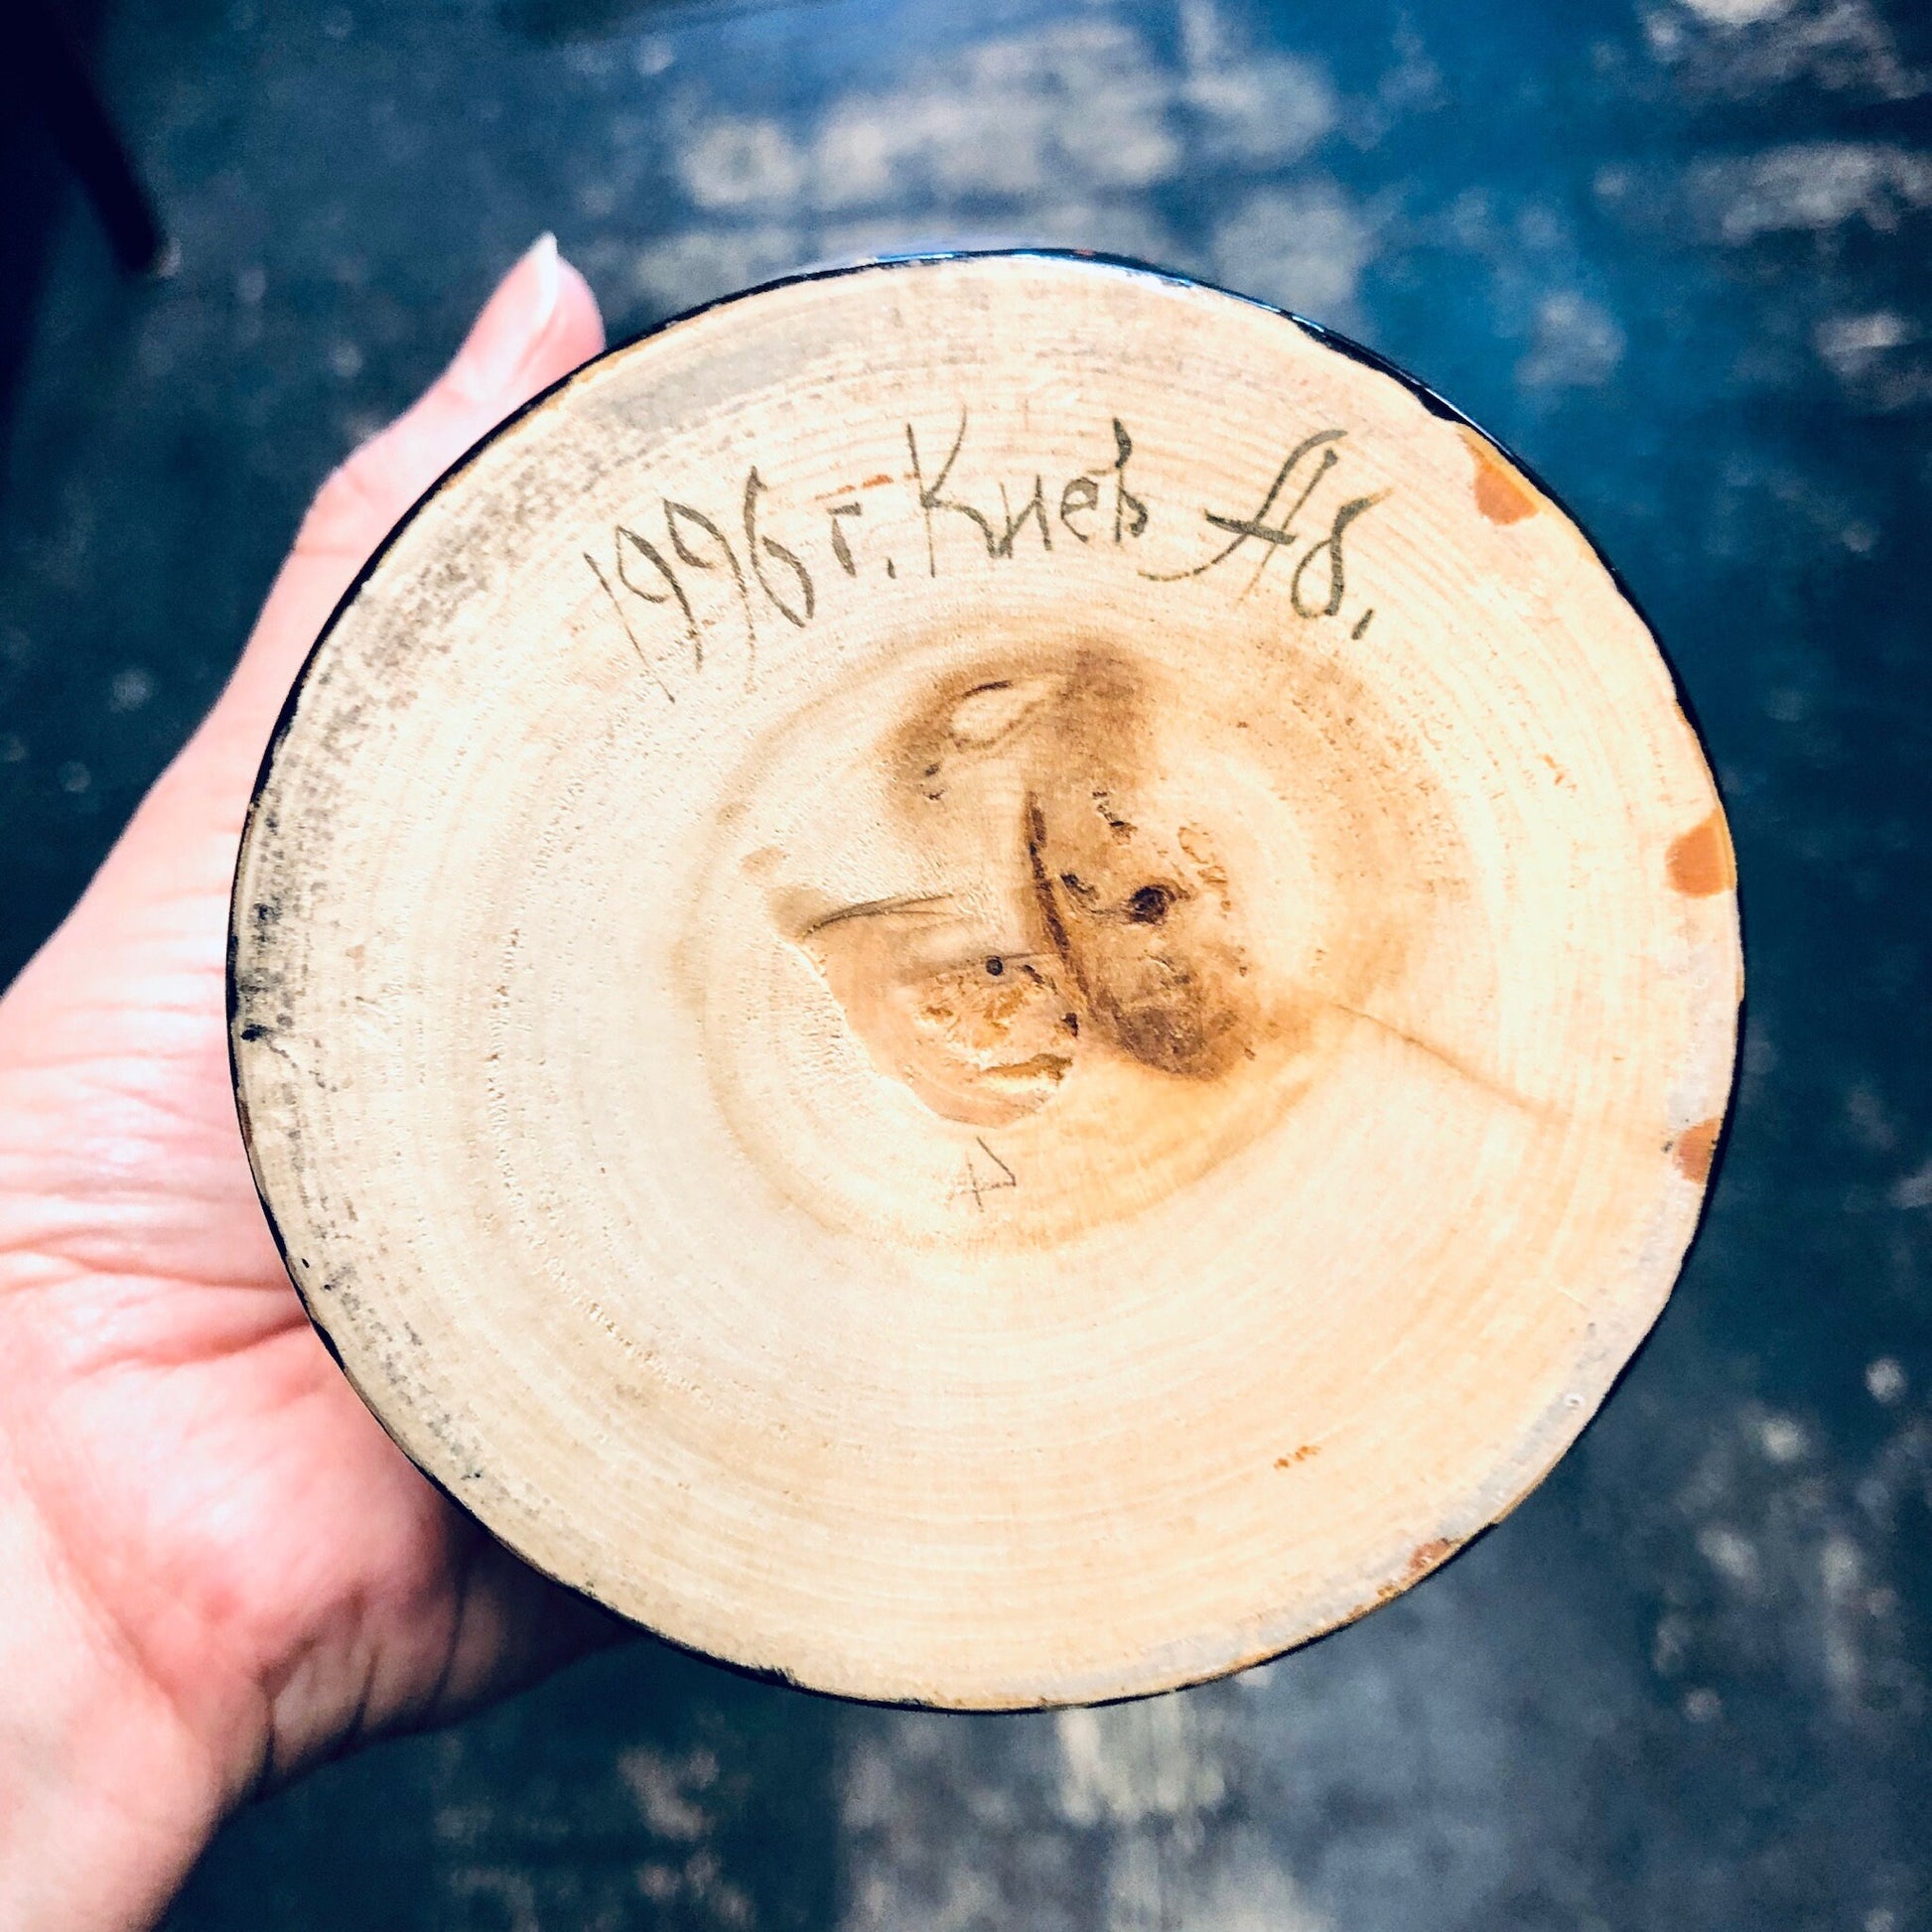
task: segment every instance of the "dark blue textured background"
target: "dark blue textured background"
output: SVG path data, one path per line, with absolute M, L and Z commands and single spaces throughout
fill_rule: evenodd
M 1459 1928 L 1932 1928 L 1932 1007 L 1927 557 L 1932 549 L 1932 18 L 1905 0 L 1526 0 L 1312 10 L 1214 0 L 673 7 L 621 0 L 160 1 L 92 10 L 98 70 L 182 242 L 174 280 L 129 286 L 29 123 L 0 127 L 8 255 L 0 324 L 0 980 L 44 937 L 221 680 L 315 483 L 434 373 L 494 279 L 546 225 L 590 275 L 617 334 L 797 265 L 915 245 L 1040 240 L 1130 252 L 1291 305 L 1413 368 L 1525 455 L 1591 528 L 1654 619 L 1700 718 L 1731 811 L 1744 887 L 1751 999 L 1737 1118 L 1707 1226 L 1661 1328 L 1585 1442 L 1518 1513 L 1433 1582 L 1317 1647 L 1221 1686 L 1096 1714 L 980 1720 L 862 1711 L 744 1681 L 647 1644 L 604 1658 L 449 1733 L 386 1745 L 249 1811 L 213 1846 L 169 1930 L 786 1928 L 849 1932 L 1459 1932 Z

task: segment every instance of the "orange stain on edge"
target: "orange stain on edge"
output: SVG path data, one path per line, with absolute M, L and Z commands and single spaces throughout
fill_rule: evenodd
M 1486 518 L 1497 524 L 1510 524 L 1533 514 L 1538 507 L 1538 497 L 1485 439 L 1471 429 L 1460 432 L 1475 464 L 1474 494 L 1477 507 Z
M 1412 1554 L 1405 1575 L 1411 1583 L 1433 1570 L 1452 1554 L 1457 1546 L 1449 1540 L 1440 1537 L 1423 1543 Z
M 1666 859 L 1670 884 L 1688 897 L 1707 897 L 1729 889 L 1735 885 L 1734 857 L 1722 811 L 1713 811 L 1704 821 L 1672 842 Z
M 1715 1116 L 1687 1128 L 1677 1137 L 1673 1150 L 1676 1164 L 1681 1173 L 1695 1185 L 1703 1186 L 1709 1177 L 1723 1121 L 1723 1116 Z

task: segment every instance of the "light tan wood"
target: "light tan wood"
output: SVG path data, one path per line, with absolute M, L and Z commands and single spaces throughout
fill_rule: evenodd
M 530 1561 L 683 1644 L 834 1692 L 966 1708 L 1110 1698 L 1192 1681 L 1285 1649 L 1393 1595 L 1513 1505 L 1573 1440 L 1660 1310 L 1694 1227 L 1729 1085 L 1741 968 L 1729 845 L 1707 764 L 1649 633 L 1573 523 L 1491 446 L 1399 381 L 1268 311 L 1144 272 L 1024 255 L 906 264 L 781 286 L 707 312 L 595 363 L 476 454 L 405 525 L 317 650 L 263 780 L 236 880 L 234 1056 L 251 1156 L 299 1287 L 364 1397 L 412 1456 Z

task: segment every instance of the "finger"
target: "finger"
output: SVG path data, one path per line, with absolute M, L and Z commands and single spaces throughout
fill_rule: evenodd
M 193 739 L 149 794 L 49 951 L 62 954 L 61 971 L 28 969 L 11 993 L 16 1008 L 44 985 L 72 992 L 78 959 L 87 957 L 110 990 L 129 943 L 156 939 L 198 968 L 222 935 L 205 928 L 205 902 L 225 897 L 239 831 L 263 751 L 288 691 L 317 635 L 361 565 L 400 516 L 466 450 L 524 402 L 600 350 L 604 333 L 595 297 L 546 234 L 512 269 L 489 300 L 448 369 L 404 416 L 353 454 L 323 486 L 275 583 L 229 684 Z
M 229 684 L 193 749 L 214 755 L 245 791 L 233 801 L 236 821 L 269 731 L 305 656 L 354 575 L 402 515 L 466 450 L 525 402 L 603 348 L 603 329 L 595 298 L 579 273 L 559 257 L 553 236 L 544 235 L 501 282 L 444 374 L 407 413 L 354 453 L 330 477 L 314 501 Z

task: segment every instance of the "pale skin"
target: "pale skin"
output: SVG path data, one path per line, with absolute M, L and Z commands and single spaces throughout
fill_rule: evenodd
M 546 237 L 509 273 L 445 374 L 405 416 L 353 456 L 318 494 L 223 697 L 150 793 L 69 917 L 0 1001 L 0 1924 L 16 1932 L 116 1932 L 152 1924 L 223 1816 L 252 1793 L 376 1734 L 445 1721 L 617 1633 L 603 1613 L 536 1577 L 448 1504 L 392 1445 L 345 1380 L 305 1318 L 257 1202 L 237 1126 L 226 1053 L 223 984 L 228 889 L 252 781 L 275 719 L 309 646 L 363 561 L 413 500 L 478 437 L 604 345 L 596 300 Z

